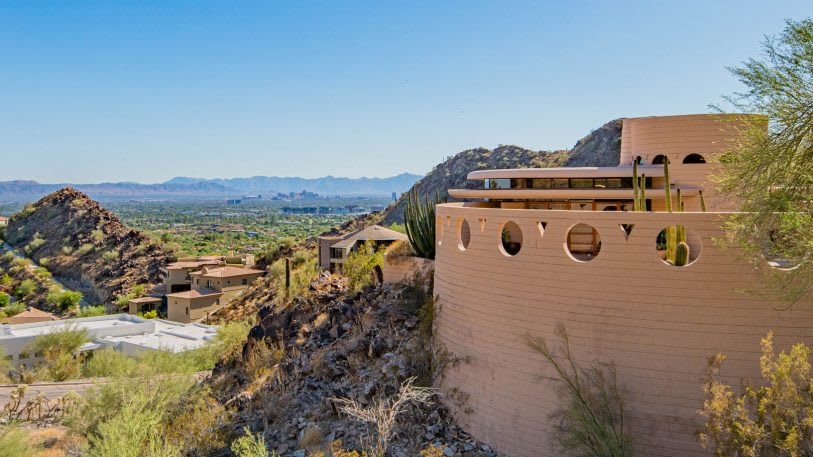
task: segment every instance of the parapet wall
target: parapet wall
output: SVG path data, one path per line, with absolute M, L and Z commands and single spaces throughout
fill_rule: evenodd
M 760 338 L 772 329 L 777 346 L 783 349 L 798 341 L 813 345 L 813 307 L 802 303 L 784 311 L 781 304 L 759 294 L 760 274 L 733 253 L 719 248 L 713 239 L 720 237 L 724 213 L 668 213 L 516 210 L 445 204 L 437 206 L 437 254 L 435 264 L 435 292 L 439 299 L 436 320 L 437 335 L 452 354 L 470 360 L 448 369 L 439 384 L 459 422 L 478 439 L 490 443 L 502 453 L 517 457 L 552 455 L 550 414 L 561 405 L 552 385 L 539 377 L 552 374 L 539 355 L 528 348 L 523 339 L 527 334 L 553 339 L 555 326 L 561 322 L 568 329 L 575 357 L 586 364 L 596 359 L 617 364 L 619 386 L 623 386 L 627 421 L 638 455 L 657 456 L 710 455 L 698 446 L 695 435 L 701 428 L 702 388 L 708 357 L 721 352 L 728 357 L 722 373 L 736 386 L 741 378 L 759 378 Z M 682 223 L 689 231 L 695 255 L 700 243 L 703 248 L 695 262 L 682 268 L 663 263 L 656 250 L 656 237 L 664 227 Z M 578 261 L 565 250 L 568 230 L 578 222 L 593 225 L 602 240 L 599 254 L 589 261 Z M 521 230 L 522 245 L 518 254 L 510 257 L 502 247 L 501 234 L 505 222 L 513 221 Z M 464 219 L 470 230 L 460 237 Z M 626 232 L 620 224 L 633 224 Z

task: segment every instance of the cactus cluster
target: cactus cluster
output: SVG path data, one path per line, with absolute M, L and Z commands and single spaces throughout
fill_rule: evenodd
M 408 193 L 406 202 L 405 215 L 405 228 L 411 245 L 418 256 L 427 259 L 434 259 L 435 255 L 435 205 L 440 203 L 440 198 L 437 193 L 434 201 L 430 200 L 429 196 L 425 196 L 422 201 L 417 191 L 418 190 L 414 189 Z
M 690 251 L 689 246 L 686 241 L 686 231 L 683 225 L 669 226 L 666 230 L 666 254 L 665 258 L 666 262 L 676 266 L 684 266 L 688 264 Z M 666 210 L 671 213 L 673 210 L 673 204 L 671 196 L 671 182 L 669 178 L 669 159 L 667 158 L 663 162 L 664 172 L 664 188 L 666 203 Z M 675 209 L 678 212 L 684 212 L 684 203 L 681 195 L 681 191 L 678 187 L 676 196 Z
M 646 211 L 646 198 L 645 189 L 646 185 L 645 174 L 638 176 L 638 160 L 635 160 L 633 164 L 633 190 L 634 196 L 633 207 L 634 211 Z

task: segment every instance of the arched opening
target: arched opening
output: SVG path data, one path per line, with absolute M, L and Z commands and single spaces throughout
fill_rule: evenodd
M 666 156 L 662 154 L 656 155 L 652 162 L 654 164 L 664 164 L 666 160 Z
M 516 223 L 510 221 L 505 223 L 501 231 L 501 249 L 503 253 L 509 256 L 514 256 L 521 250 L 523 239 L 522 231 Z
M 705 164 L 706 162 L 705 158 L 701 155 L 696 153 L 694 153 L 687 155 L 683 160 L 683 164 Z
M 580 261 L 591 261 L 599 254 L 601 247 L 601 242 L 599 234 L 597 230 L 591 226 L 583 223 L 579 223 L 571 227 L 568 232 L 565 247 L 567 252 L 573 260 Z
M 660 259 L 665 263 L 672 266 L 683 267 L 690 265 L 696 261 L 700 256 L 702 251 L 702 241 L 698 234 L 692 230 L 687 230 L 685 226 L 681 225 L 676 225 L 667 227 L 660 231 L 656 238 L 656 249 Z
M 466 250 L 469 245 L 471 237 L 471 232 L 470 227 L 467 220 L 463 219 L 459 227 L 459 241 L 458 248 L 461 250 Z

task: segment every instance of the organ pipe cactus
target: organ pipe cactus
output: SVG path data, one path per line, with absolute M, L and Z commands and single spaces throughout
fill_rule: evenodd
M 638 161 L 636 160 L 633 164 L 633 194 L 634 192 L 633 207 L 634 211 L 646 211 L 646 205 L 645 184 L 646 186 L 645 173 L 638 177 Z
M 434 259 L 435 253 L 435 205 L 441 202 L 438 194 L 436 194 L 434 203 L 427 195 L 422 202 L 416 188 L 408 193 L 406 202 L 405 215 L 405 227 L 410 243 L 418 256 L 429 259 Z
M 686 266 L 689 262 L 689 258 L 690 250 L 689 245 L 684 241 L 680 241 L 682 242 L 677 243 L 675 250 L 675 256 L 673 261 L 673 265 L 678 266 Z

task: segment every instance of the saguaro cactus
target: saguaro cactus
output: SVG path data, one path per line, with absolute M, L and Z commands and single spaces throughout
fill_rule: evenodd
M 676 266 L 686 266 L 689 262 L 689 258 L 690 250 L 689 245 L 684 241 L 680 241 L 682 242 L 677 243 L 675 251 L 675 257 L 672 263 Z
M 422 202 L 416 189 L 409 192 L 406 203 L 405 214 L 405 226 L 410 243 L 418 256 L 429 259 L 434 259 L 435 255 L 435 205 L 441 202 L 438 194 L 433 203 L 427 195 Z

